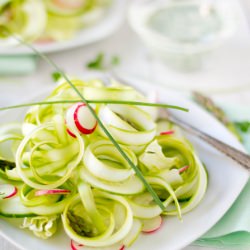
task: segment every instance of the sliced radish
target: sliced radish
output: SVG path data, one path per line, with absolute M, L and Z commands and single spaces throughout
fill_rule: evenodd
M 14 186 L 10 184 L 1 184 L 0 187 L 0 198 L 5 199 L 11 198 L 12 197 L 16 195 L 18 191 L 17 187 Z
M 75 134 L 74 134 L 67 128 L 66 130 L 67 132 L 71 137 L 76 138 Z
M 59 7 L 62 8 L 69 9 L 67 8 L 73 9 L 77 9 L 83 7 L 86 2 L 85 0 L 69 0 L 71 1 L 67 0 L 53 0 L 53 3 Z
M 35 192 L 35 196 L 50 195 L 56 194 L 54 195 L 63 194 L 67 194 L 71 192 L 70 190 L 62 189 L 52 189 L 50 190 L 39 190 Z
M 68 127 L 67 131 L 70 135 L 74 137 L 75 136 L 73 131 L 76 130 L 83 134 L 89 134 L 93 133 L 96 128 L 97 124 L 97 121 L 85 103 L 76 103 L 69 108 L 66 114 L 66 123 Z
M 75 123 L 79 131 L 83 133 L 84 134 L 89 134 L 93 133 L 97 125 L 97 123 L 96 119 L 93 115 L 89 109 L 86 105 L 86 104 L 83 103 L 79 105 L 78 106 L 75 111 L 74 116 Z
M 84 245 L 76 243 L 75 241 L 71 240 L 71 241 L 70 245 L 72 250 L 78 250 L 84 247 Z
M 36 40 L 35 41 L 36 44 L 48 44 L 56 41 L 52 38 L 48 37 L 42 37 L 44 38 L 40 38 Z
M 122 247 L 118 250 L 125 250 L 125 245 L 121 246 Z
M 168 131 L 164 131 L 159 134 L 161 135 L 169 135 L 174 134 L 174 130 L 170 130 Z
M 151 219 L 145 220 L 143 220 L 143 225 L 142 232 L 145 233 L 149 233 L 147 234 L 153 233 L 160 229 L 163 223 L 163 220 L 161 216 L 157 216 Z
M 189 167 L 190 166 L 185 166 L 179 169 L 179 174 L 180 174 L 186 171 Z

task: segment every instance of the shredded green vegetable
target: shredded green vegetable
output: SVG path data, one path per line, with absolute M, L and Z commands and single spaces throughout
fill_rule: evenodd
M 31 106 L 20 126 L 3 126 L 0 130 L 0 144 L 12 154 L 15 161 L 15 166 L 1 168 L 0 175 L 0 191 L 4 190 L 2 197 L 8 196 L 8 188 L 12 197 L 5 199 L 0 199 L 0 216 L 17 218 L 24 218 L 23 227 L 33 231 L 36 236 L 44 238 L 52 236 L 56 231 L 57 218 L 61 217 L 63 227 L 67 235 L 74 241 L 87 247 L 94 247 L 100 249 L 117 245 L 129 247 L 143 230 L 154 230 L 161 225 L 161 216 L 178 216 L 182 221 L 182 214 L 189 212 L 200 203 L 205 193 L 207 185 L 207 175 L 204 167 L 194 150 L 192 146 L 182 134 L 179 128 L 163 119 L 159 120 L 157 107 L 169 107 L 183 109 L 179 107 L 162 104 L 153 104 L 148 102 L 146 97 L 131 87 L 123 85 L 115 80 L 111 80 L 107 87 L 101 79 L 85 81 L 78 79 L 69 79 L 52 61 L 29 46 L 46 60 L 61 74 L 65 81 L 61 81 L 44 101 L 2 108 L 6 109 Z M 94 119 L 98 125 L 88 134 L 78 127 L 89 126 L 89 121 Z M 5 154 L 0 149 L 0 157 L 3 162 L 7 161 Z M 84 113 L 78 113 L 81 106 Z M 171 133 L 162 133 L 171 130 Z
M 86 135 L 76 130 L 72 130 L 74 137 L 66 131 L 71 128 L 67 123 L 67 114 L 74 103 L 82 103 L 75 91 L 69 85 L 67 81 L 60 83 L 44 101 L 19 105 L 15 107 L 31 106 L 21 124 L 22 135 L 18 133 L 20 126 L 16 125 L 11 127 L 5 126 L 0 131 L 2 142 L 11 141 L 18 144 L 12 151 L 16 163 L 1 169 L 0 180 L 5 183 L 18 183 L 19 194 L 15 199 L 0 199 L 0 215 L 8 217 L 25 217 L 23 227 L 33 231 L 36 236 L 46 238 L 56 233 L 56 221 L 50 218 L 61 215 L 64 229 L 68 236 L 76 242 L 86 246 L 99 248 L 125 244 L 128 248 L 142 231 L 159 221 L 159 216 L 177 216 L 182 220 L 182 214 L 190 211 L 199 204 L 205 193 L 207 184 L 206 172 L 190 143 L 184 138 L 179 128 L 163 119 L 158 120 L 158 108 L 165 104 L 151 105 L 143 95 L 132 88 L 123 85 L 113 80 L 110 86 L 105 86 L 101 79 L 86 81 L 76 79 L 70 81 L 81 95 L 92 104 L 88 103 L 109 134 L 105 133 L 99 123 L 97 127 L 92 134 Z M 150 186 L 160 200 L 164 211 L 157 201 L 148 186 Z M 119 97 L 120 102 L 110 98 L 115 91 Z M 37 196 L 36 193 L 42 190 L 49 193 Z M 172 130 L 171 134 L 160 135 L 161 132 Z M 4 155 L 0 154 L 2 162 L 6 162 Z M 41 223 L 39 227 L 31 226 L 37 222 Z M 137 169 L 142 174 L 144 182 L 139 176 Z M 46 230 L 50 226 L 45 227 L 49 222 L 52 230 Z M 67 190 L 71 192 L 60 193 L 60 190 Z M 188 165 L 184 172 L 179 170 Z M 111 135 L 115 143 L 111 141 L 108 135 Z

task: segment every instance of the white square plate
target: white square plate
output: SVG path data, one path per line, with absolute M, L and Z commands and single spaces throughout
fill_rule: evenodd
M 207 167 L 209 177 L 208 190 L 199 206 L 189 213 L 183 216 L 183 223 L 176 218 L 172 217 L 167 217 L 164 221 L 164 225 L 157 233 L 150 235 L 141 235 L 134 245 L 128 249 L 135 250 L 146 250 L 150 249 L 159 250 L 171 250 L 180 249 L 186 246 L 209 230 L 224 214 L 228 210 L 242 190 L 248 179 L 249 175 L 247 171 L 242 168 L 236 163 L 205 143 L 189 135 L 187 135 L 194 145 L 200 157 Z M 174 111 L 175 115 L 206 132 L 240 150 L 244 151 L 242 146 L 229 131 L 214 118 L 194 103 L 175 92 L 169 91 L 164 88 L 147 83 L 137 80 L 129 81 L 136 83 L 135 87 L 146 93 L 151 92 L 156 90 L 159 96 L 159 101 L 175 105 L 186 107 L 191 110 L 187 113 L 180 111 Z M 1 220 L 0 234 L 21 249 L 32 250 L 70 250 L 70 240 L 62 231 L 57 233 L 55 236 L 48 240 L 42 240 L 37 238 L 30 233 L 13 226 L 6 221 Z M 1 113 L 0 120 L 19 121 L 23 115 L 24 110 L 16 109 Z M 42 98 L 35 98 L 38 100 Z

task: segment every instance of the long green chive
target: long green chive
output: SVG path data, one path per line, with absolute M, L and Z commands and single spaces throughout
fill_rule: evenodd
M 133 163 L 130 159 L 122 149 L 112 136 L 101 121 L 95 111 L 88 102 L 74 85 L 59 67 L 50 59 L 44 54 L 35 49 L 32 45 L 29 44 L 15 36 L 14 37 L 22 44 L 23 44 L 28 47 L 47 62 L 59 72 L 60 72 L 62 76 L 68 83 L 81 99 L 82 102 L 86 104 L 92 114 L 96 119 L 99 125 L 110 140 L 120 153 L 129 164 L 143 183 L 145 187 L 152 196 L 154 200 L 160 208 L 161 208 L 164 212 L 165 208 L 162 202 L 154 190 L 151 186 L 146 180 L 141 172 Z
M 187 109 L 182 107 L 171 105 L 159 103 L 149 103 L 145 102 L 129 101 L 109 100 L 85 100 L 89 103 L 102 104 L 119 104 L 128 105 L 147 106 L 155 107 L 168 108 L 175 109 L 187 112 L 189 110 Z M 47 101 L 41 102 L 25 103 L 17 105 L 2 107 L 0 107 L 0 111 L 5 110 L 19 108 L 30 106 L 41 105 L 55 104 L 70 103 L 75 103 L 83 101 L 81 100 L 60 100 L 58 101 Z

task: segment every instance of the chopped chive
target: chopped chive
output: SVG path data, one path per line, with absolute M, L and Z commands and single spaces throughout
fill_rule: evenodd
M 89 62 L 86 66 L 88 67 L 86 68 L 98 70 L 103 70 L 104 68 L 104 55 L 103 53 L 99 53 L 94 60 Z
M 51 76 L 54 82 L 57 82 L 62 76 L 60 72 L 56 71 L 52 73 Z
M 116 55 L 112 56 L 110 59 L 110 61 L 107 61 L 107 57 L 104 53 L 100 52 L 101 53 L 98 53 L 96 57 L 92 60 L 86 64 L 86 67 L 90 69 L 97 70 L 107 70 L 111 68 L 120 64 L 120 58 Z
M 164 108 L 168 108 L 180 110 L 187 112 L 188 112 L 188 109 L 181 107 L 173 105 L 157 103 L 138 102 L 136 101 L 128 101 L 110 100 L 87 100 L 88 103 L 92 103 L 99 104 L 97 103 L 104 104 L 118 104 L 129 105 L 146 106 L 159 107 Z M 30 106 L 39 105 L 56 104 L 69 103 L 73 103 L 82 102 L 82 100 L 80 99 L 78 100 L 67 100 L 51 101 L 37 102 L 29 103 L 25 103 L 17 105 L 2 107 L 0 107 L 0 111 L 17 108 L 20 108 Z
M 244 133 L 247 133 L 249 131 L 250 127 L 250 121 L 243 121 L 241 122 L 235 122 L 235 124 L 240 131 Z

